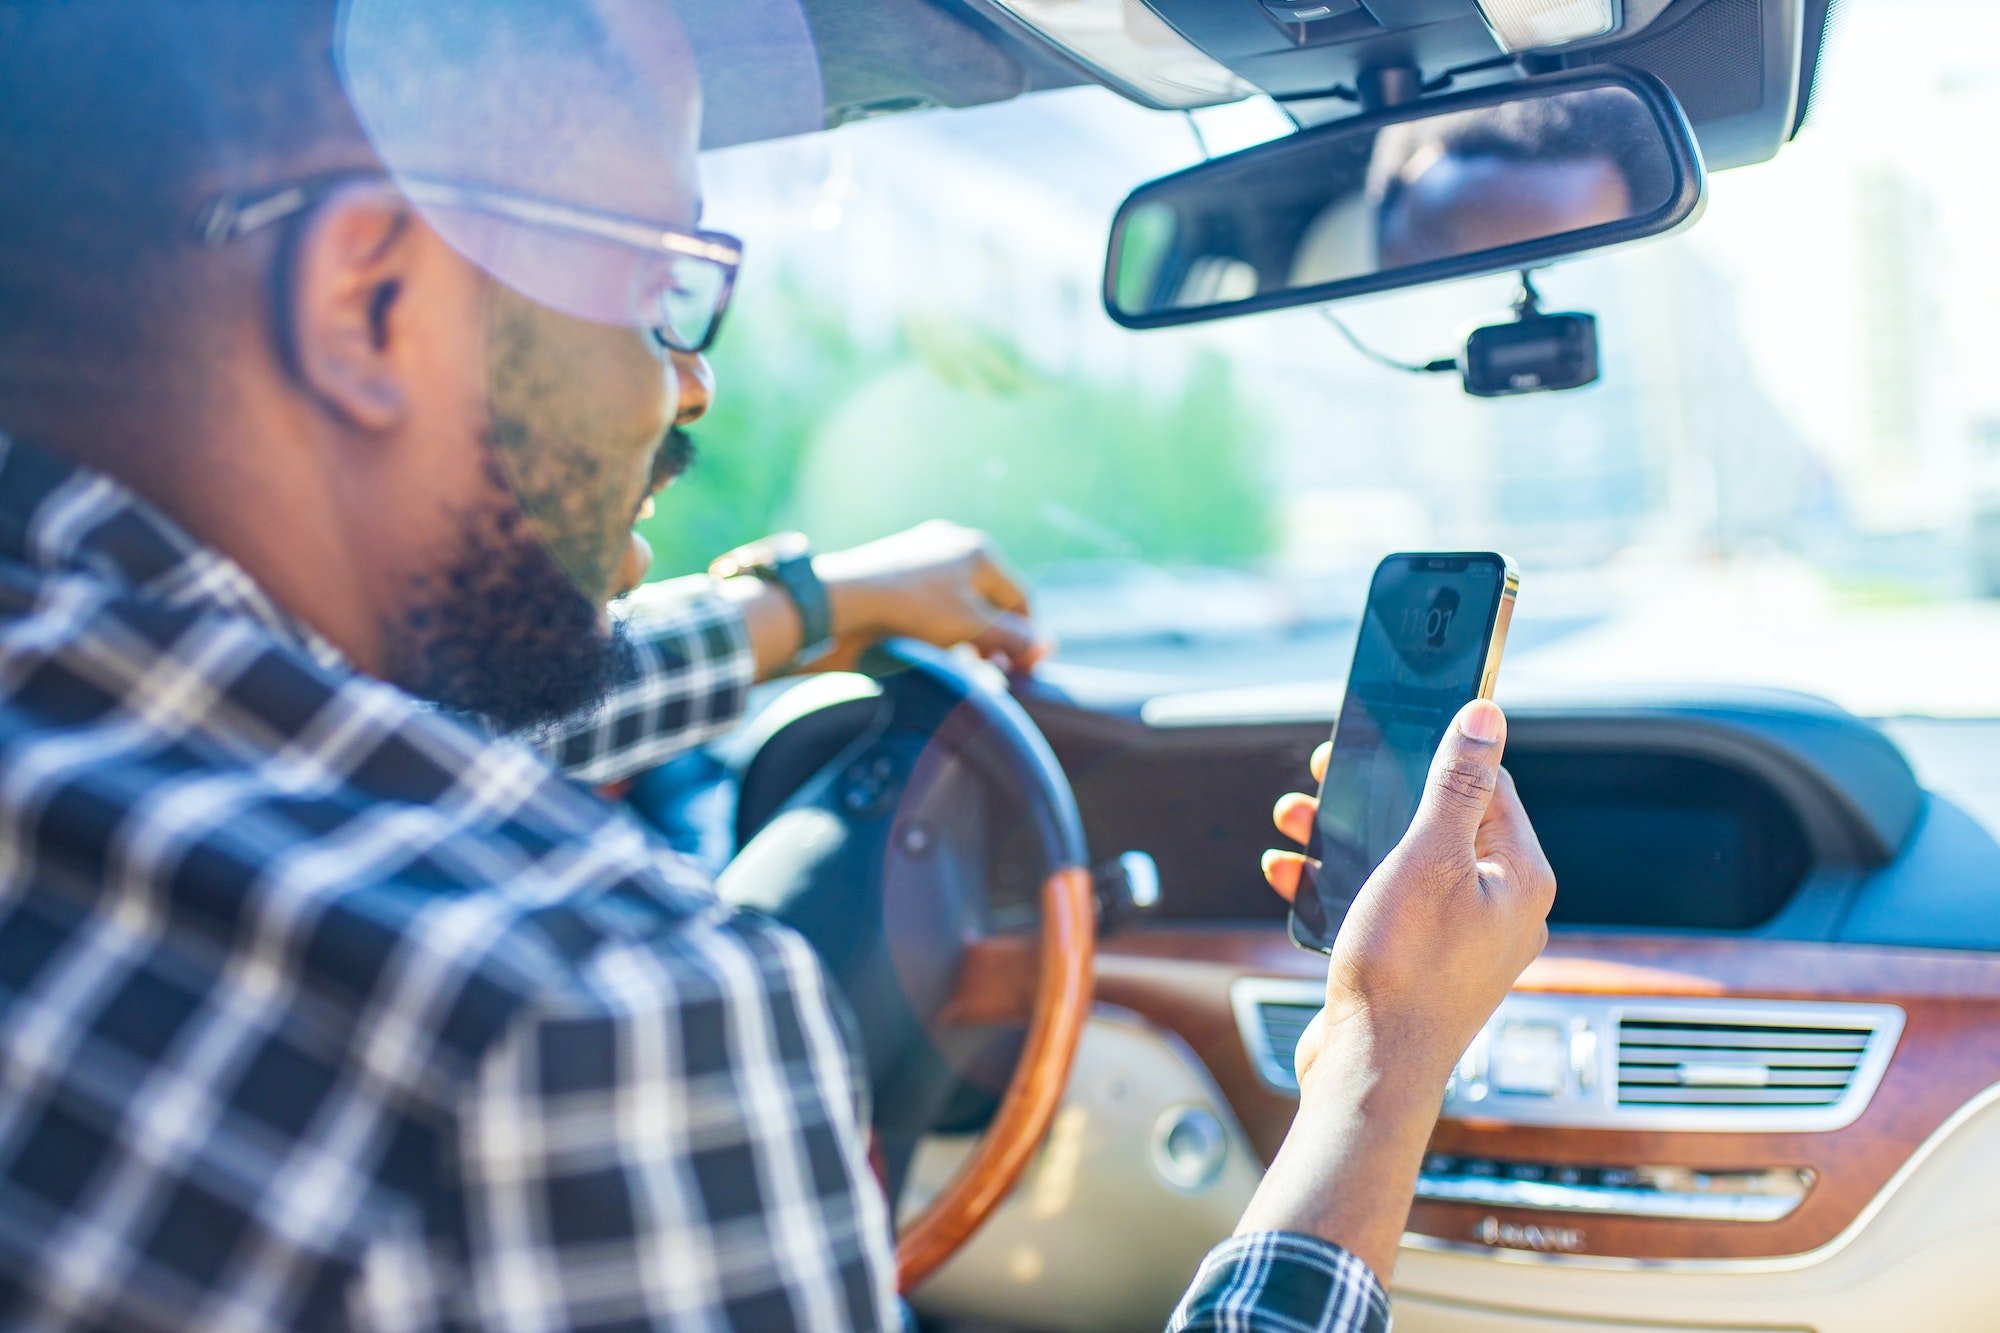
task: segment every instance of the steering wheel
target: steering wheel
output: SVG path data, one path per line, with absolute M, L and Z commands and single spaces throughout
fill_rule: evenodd
M 894 1209 L 910 1159 L 923 1135 L 963 1114 L 967 1069 L 1019 1053 L 984 1136 L 952 1181 L 901 1229 L 897 1245 L 899 1286 L 906 1293 L 967 1242 L 1019 1180 L 1057 1111 L 1092 999 L 1096 909 L 1081 822 L 1068 780 L 1034 724 L 1009 695 L 945 653 L 914 642 L 894 641 L 873 651 L 862 664 L 867 676 L 814 677 L 783 695 L 753 727 L 754 755 L 743 770 L 737 824 L 739 853 L 718 881 L 725 900 L 771 914 L 800 931 L 814 947 L 857 1018 L 873 1100 L 877 1164 Z M 1039 939 L 994 928 L 987 911 L 996 810 L 1014 816 L 1001 833 L 1039 877 Z

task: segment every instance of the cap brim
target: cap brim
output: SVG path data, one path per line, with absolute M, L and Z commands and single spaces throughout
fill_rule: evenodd
M 661 211 L 661 185 L 695 145 L 693 118 L 699 105 L 701 147 L 723 146 L 814 131 L 825 123 L 824 93 L 812 33 L 796 0 L 342 0 L 334 53 L 343 86 L 376 155 L 392 177 L 435 176 L 685 229 L 693 224 L 691 191 L 683 192 L 674 215 Z M 531 228 L 500 226 L 465 209 L 439 209 L 418 199 L 416 205 L 436 231 L 467 258 L 517 291 L 565 313 L 607 322 L 628 321 L 634 310 L 630 251 L 621 256 Z

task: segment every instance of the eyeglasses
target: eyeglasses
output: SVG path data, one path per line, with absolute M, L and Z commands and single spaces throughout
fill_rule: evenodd
M 744 250 L 739 239 L 720 232 L 682 230 L 497 189 L 430 178 L 398 176 L 392 183 L 411 202 L 430 208 L 469 211 L 585 242 L 610 243 L 632 261 L 618 310 L 602 312 L 615 322 L 626 320 L 648 330 L 663 347 L 683 353 L 700 353 L 713 344 L 730 302 Z M 200 243 L 212 249 L 308 211 L 335 189 L 375 173 L 348 173 L 282 185 L 258 194 L 219 197 L 205 206 L 196 218 L 195 233 Z

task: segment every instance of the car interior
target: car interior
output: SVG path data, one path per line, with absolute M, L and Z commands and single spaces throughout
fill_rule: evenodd
M 1994 635 L 1972 572 L 1951 634 L 1899 657 L 1785 628 L 1789 592 L 1776 592 L 1769 671 L 1704 629 L 1700 606 L 1615 660 L 1529 640 L 1499 689 L 1511 723 L 1507 760 L 1560 881 L 1549 945 L 1467 1052 L 1446 1092 L 1390 1289 L 1404 1333 L 2000 1327 L 2000 1273 L 1980 1258 L 2000 1235 L 2000 788 L 1989 752 L 1998 712 L 1978 690 L 1930 709 L 1920 683 L 1984 673 Z M 1161 630 L 1202 671 L 1066 652 L 1031 676 L 1009 678 L 953 655 L 891 643 L 861 673 L 810 677 L 769 694 L 741 733 L 630 799 L 653 820 L 729 857 L 724 895 L 792 922 L 815 945 L 856 1011 L 868 1055 L 876 1140 L 901 1223 L 898 1255 L 907 1299 L 934 1333 L 1159 1328 L 1206 1251 L 1232 1230 L 1297 1105 L 1292 1050 L 1323 995 L 1325 959 L 1295 946 L 1259 870 L 1275 798 L 1308 785 L 1304 761 L 1338 714 L 1350 632 L 1285 680 L 1263 671 L 1275 631 L 1250 627 L 1215 642 Z M 1606 351 L 1628 310 L 1545 311 L 1566 260 L 1637 243 L 1658 254 L 1702 236 L 1709 200 L 1809 153 L 1835 2 L 1787 0 L 811 0 L 830 125 L 977 115 L 967 108 L 1089 94 L 1184 134 L 1251 103 L 1283 118 L 1275 135 L 1146 178 L 1100 167 L 1126 197 L 1081 259 L 1103 274 L 1080 318 L 1142 346 L 1170 327 L 1249 339 L 1277 312 L 1366 297 L 1355 319 L 1467 278 L 1520 284 L 1512 309 L 1473 331 L 1437 329 L 1436 412 L 1556 412 L 1648 369 Z M 1551 162 L 1618 159 L 1618 208 L 1392 247 L 1384 145 L 1415 136 L 1419 155 L 1534 103 L 1616 98 L 1629 143 L 1539 144 L 1504 187 L 1549 199 Z M 1358 611 L 1360 584 L 1329 577 L 1297 595 Z M 1522 615 L 1557 579 L 1523 556 Z M 1958 10 L 1934 0 L 1923 40 L 1948 45 Z M 723 123 L 708 130 L 724 159 L 755 132 Z M 1362 435 L 1351 450 L 1420 450 L 1421 440 Z M 1952 538 L 1978 563 L 1978 505 Z M 1869 679 L 1848 694 L 1818 685 L 1844 665 Z M 1572 561 L 1615 563 L 1625 530 Z M 1646 577 L 1638 598 L 1671 602 L 1672 577 Z M 1441 550 L 1470 546 L 1448 522 L 1430 530 Z M 1936 225 L 1991 231 L 2000 191 L 1984 216 Z M 1968 278 L 1940 299 L 1976 303 L 1982 282 Z M 1592 136 L 1597 108 L 1561 122 Z M 1769 311 L 1765 331 L 1812 315 Z

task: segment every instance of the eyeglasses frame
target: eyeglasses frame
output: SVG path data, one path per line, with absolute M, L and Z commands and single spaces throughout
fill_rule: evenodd
M 647 221 L 481 185 L 424 176 L 396 176 L 375 172 L 345 172 L 285 183 L 258 192 L 217 196 L 199 211 L 194 224 L 195 239 L 212 250 L 308 211 L 340 186 L 377 178 L 391 185 L 416 205 L 477 212 L 545 230 L 611 242 L 649 254 L 678 254 L 716 264 L 723 268 L 723 279 L 713 315 L 702 338 L 692 345 L 674 339 L 665 325 L 650 326 L 652 334 L 665 348 L 694 355 L 712 347 L 732 300 L 744 250 L 741 240 L 721 231 L 672 229 Z

